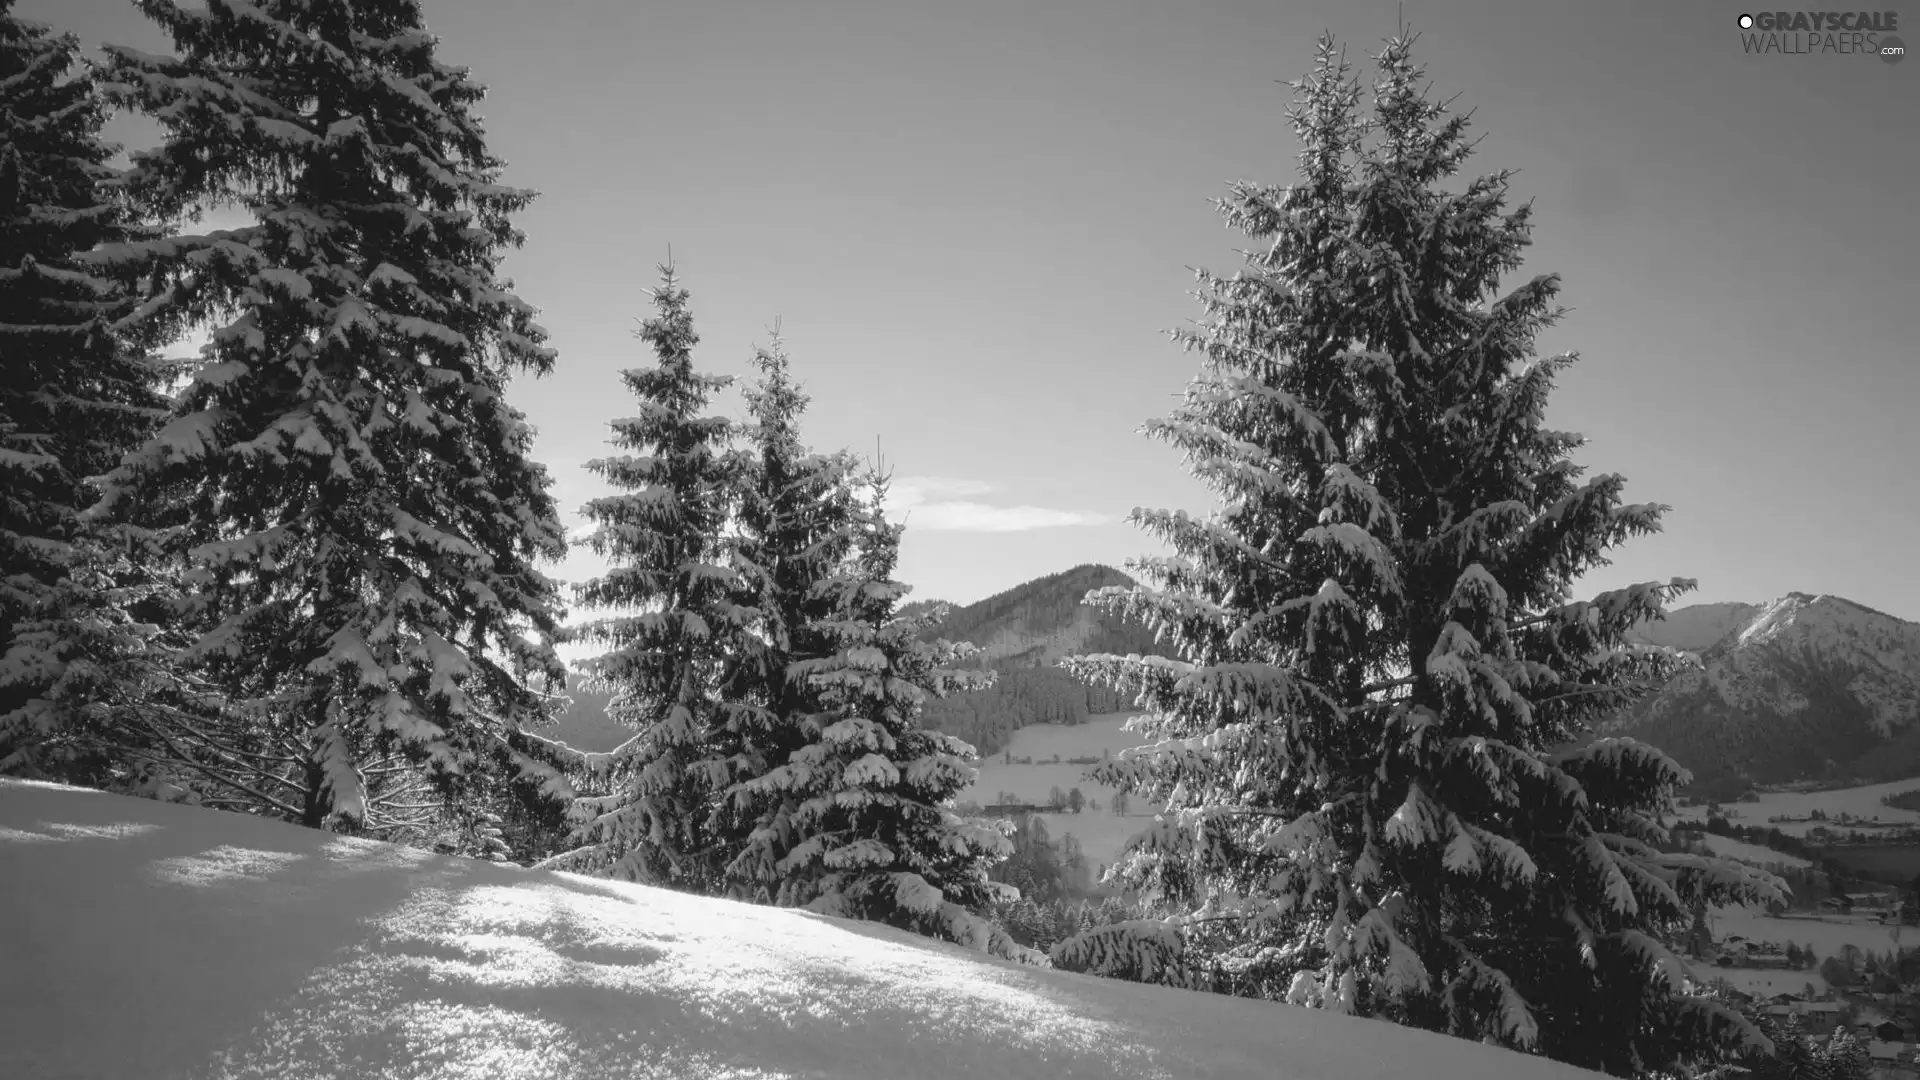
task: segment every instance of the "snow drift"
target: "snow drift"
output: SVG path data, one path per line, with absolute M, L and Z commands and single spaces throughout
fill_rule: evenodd
M 586 878 L 441 856 L 225 813 L 44 784 L 0 780 L 0 1075 L 15 1080 L 143 1077 L 620 1078 L 772 1080 L 776 1078 L 1259 1078 L 1265 1080 L 1572 1078 L 1598 1075 L 1478 1044 L 1342 1016 L 1013 965 L 881 927 Z

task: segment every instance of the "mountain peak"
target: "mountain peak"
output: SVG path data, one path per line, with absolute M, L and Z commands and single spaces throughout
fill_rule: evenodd
M 1737 644 L 1745 646 L 1773 640 L 1787 634 L 1800 634 L 1818 643 L 1829 644 L 1834 637 L 1853 637 L 1862 634 L 1875 639 L 1898 633 L 1900 627 L 1920 629 L 1913 624 L 1837 595 L 1791 592 L 1761 608 L 1739 632 Z
M 1789 600 L 1793 600 L 1810 607 L 1826 607 L 1870 617 L 1906 621 L 1891 615 L 1837 594 L 1813 594 L 1795 591 L 1790 593 L 1775 603 L 1783 603 Z
M 1080 651 L 1111 651 L 1118 623 L 1082 603 L 1091 590 L 1112 586 L 1130 586 L 1136 583 L 1126 573 L 1101 564 L 1084 564 L 1032 580 L 952 611 L 944 623 L 930 632 L 947 639 L 968 641 L 982 648 L 987 659 L 997 660 L 1027 653 L 1029 662 L 1051 663 L 1061 656 Z
M 1677 676 L 1619 726 L 1621 730 L 1659 746 L 1706 783 L 1764 783 L 1811 779 L 1901 779 L 1920 772 L 1920 626 L 1839 596 L 1795 591 L 1762 605 L 1699 605 L 1676 609 L 1667 621 L 1636 628 L 1635 638 L 1695 653 L 1702 666 Z

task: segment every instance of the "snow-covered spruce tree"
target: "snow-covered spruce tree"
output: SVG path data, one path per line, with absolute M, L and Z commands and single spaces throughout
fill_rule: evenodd
M 120 325 L 139 301 L 132 289 L 88 257 L 105 245 L 122 243 L 136 232 L 100 135 L 108 110 L 73 38 L 15 18 L 12 0 L 0 0 L 0 771 L 125 790 L 142 790 L 167 781 L 152 768 L 153 741 L 135 715 L 151 720 L 179 702 L 154 651 L 155 629 L 138 623 L 159 583 L 129 556 L 138 538 L 125 529 L 87 526 L 80 515 L 99 495 L 86 481 L 106 472 L 152 431 L 164 413 L 165 368 L 146 359 L 146 340 L 125 333 Z
M 1876 1074 L 1867 1048 L 1852 1034 L 1843 1027 L 1836 1028 L 1822 1051 L 1827 1074 L 1820 1080 L 1868 1080 Z
M 853 478 L 858 462 L 850 453 L 812 454 L 799 433 L 808 398 L 794 381 L 777 329 L 769 346 L 755 351 L 760 380 L 745 395 L 752 424 L 744 434 L 751 449 L 740 479 L 735 564 L 740 571 L 741 605 L 757 612 L 755 631 L 733 659 L 721 693 L 739 707 L 729 713 L 738 750 L 723 816 L 737 834 L 728 839 L 727 893 L 737 898 L 771 902 L 779 879 L 773 868 L 794 833 L 791 820 L 802 798 L 794 792 L 742 786 L 778 767 L 815 737 L 807 725 L 818 709 L 811 689 L 792 670 L 797 663 L 833 656 L 837 643 L 818 625 L 833 615 L 837 600 L 832 587 L 853 551 L 858 500 Z
M 927 698 L 989 685 L 992 673 L 955 668 L 973 649 L 945 641 L 925 642 L 919 634 L 945 617 L 944 609 L 903 618 L 895 613 L 909 587 L 893 579 L 901 528 L 884 519 L 885 481 L 876 476 L 855 525 L 855 554 L 834 585 L 835 613 L 818 625 L 838 646 L 832 657 L 796 661 L 791 668 L 816 698 L 818 711 L 804 720 L 808 742 L 780 765 L 740 786 L 745 795 L 782 795 L 794 801 L 790 809 L 755 836 L 778 858 L 742 862 L 760 869 L 779 904 L 901 927 L 1010 958 L 1044 962 L 982 916 L 990 902 L 1013 891 L 988 879 L 987 870 L 1013 850 L 1009 839 L 991 827 L 962 820 L 950 809 L 953 797 L 973 780 L 974 748 L 956 738 L 921 728 L 918 717 Z
M 638 415 L 612 422 L 613 445 L 633 453 L 589 462 L 589 469 L 623 491 L 588 502 L 583 514 L 595 528 L 582 542 L 612 564 L 606 575 L 578 586 L 578 603 L 613 615 L 573 628 L 571 639 L 609 648 L 581 665 L 589 686 L 613 692 L 609 716 L 638 732 L 608 755 L 587 755 L 575 805 L 579 845 L 540 864 L 707 893 L 717 893 L 739 829 L 719 813 L 741 749 L 737 734 L 756 718 L 753 702 L 721 697 L 744 650 L 754 648 L 750 633 L 759 613 L 741 600 L 746 589 L 737 564 L 732 522 L 746 461 L 733 447 L 734 421 L 706 412 L 713 395 L 733 380 L 695 370 L 691 351 L 698 342 L 685 291 L 667 266 L 653 297 L 657 312 L 637 333 L 657 355 L 657 365 L 623 371 L 623 381 L 640 403 Z
M 1111 874 L 1154 897 L 1166 917 L 1088 931 L 1054 948 L 1056 965 L 1277 998 L 1488 1040 L 1625 1076 L 1759 1036 L 1732 1011 L 1686 994 L 1666 937 L 1685 931 L 1695 902 L 1768 901 L 1783 888 L 1775 877 L 1709 858 L 1661 853 L 1662 812 L 1686 774 L 1654 748 L 1615 738 L 1567 746 L 1670 669 L 1669 657 L 1624 646 L 1622 633 L 1692 583 L 1642 584 L 1574 602 L 1572 584 L 1622 540 L 1657 530 L 1662 506 L 1623 505 L 1621 476 L 1587 478 L 1569 456 L 1582 440 L 1542 424 L 1548 389 L 1574 357 L 1536 358 L 1533 337 L 1556 319 L 1557 277 L 1539 276 L 1500 296 L 1498 277 L 1517 268 L 1530 230 L 1528 208 L 1507 212 L 1505 173 L 1444 189 L 1469 155 L 1465 120 L 1427 99 L 1405 35 L 1385 45 L 1369 123 L 1343 55 L 1326 39 L 1289 115 L 1302 142 L 1300 182 L 1285 191 L 1242 183 L 1220 206 L 1227 221 L 1257 241 L 1235 276 L 1199 275 L 1207 319 L 1176 337 L 1205 359 L 1181 406 L 1148 431 L 1176 445 L 1224 503 L 1212 517 L 1136 510 L 1135 519 L 1178 553 L 1134 566 L 1150 587 L 1097 590 L 1091 601 L 1154 626 L 1170 656 L 1072 658 L 1071 672 L 1134 692 L 1158 744 L 1094 770 L 1101 780 L 1166 807 Z
M 463 70 L 441 63 L 414 0 L 273 0 L 192 8 L 158 0 L 138 3 L 172 38 L 180 55 L 167 58 L 111 47 L 103 81 L 111 99 L 156 119 L 167 135 L 161 148 L 135 156 L 127 186 L 156 215 L 169 219 L 224 205 L 245 208 L 254 220 L 238 230 L 136 243 L 125 254 L 158 279 L 153 315 L 207 326 L 211 340 L 165 427 L 117 469 L 96 512 L 145 522 L 169 507 L 183 519 L 166 533 L 165 551 L 187 563 L 178 617 L 196 636 L 178 660 L 215 681 L 229 702 L 220 728 L 195 732 L 179 747 L 205 775 L 219 777 L 224 804 L 324 827 L 376 831 L 457 827 L 484 845 L 485 822 L 473 821 L 502 759 L 539 771 L 512 744 L 518 729 L 550 718 L 564 672 L 549 642 L 559 622 L 558 589 L 535 565 L 565 551 L 545 469 L 528 459 L 533 432 L 502 394 L 513 372 L 547 372 L 555 359 L 529 308 L 497 273 L 505 252 L 522 240 L 509 219 L 534 196 L 496 182 L 501 169 L 472 110 L 484 92 Z
M 1842 1062 L 1859 1049 L 1858 1042 L 1830 1040 L 1823 1045 L 1814 1045 L 1793 1013 L 1775 1018 L 1764 1013 L 1762 1003 L 1734 999 L 1724 983 L 1702 987 L 1702 992 L 1738 1011 L 1757 1027 L 1772 1045 L 1766 1052 L 1754 1048 L 1729 1061 L 1678 1073 L 1687 1080 L 1864 1080 L 1871 1075 L 1863 1054 L 1856 1067 Z

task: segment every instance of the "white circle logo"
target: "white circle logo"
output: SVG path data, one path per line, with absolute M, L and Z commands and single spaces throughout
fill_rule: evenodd
M 1738 24 L 1741 29 L 1750 29 L 1754 24 L 1754 19 L 1752 15 L 1748 14 L 1741 14 L 1738 18 Z

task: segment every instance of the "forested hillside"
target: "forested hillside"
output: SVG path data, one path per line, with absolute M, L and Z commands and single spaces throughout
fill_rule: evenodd
M 971 742 L 983 756 L 1002 753 L 1018 728 L 1037 723 L 1078 724 L 1092 716 L 1129 709 L 1132 700 L 1114 690 L 1077 681 L 1055 665 L 1061 657 L 1075 653 L 1145 654 L 1157 651 L 1152 632 L 1081 603 L 1090 590 L 1111 586 L 1132 586 L 1133 578 L 1110 567 L 1088 564 L 1031 581 L 950 613 L 945 622 L 927 631 L 927 637 L 969 642 L 982 649 L 969 663 L 999 672 L 993 687 L 930 703 L 926 714 L 927 724 Z
M 919 617 L 941 606 L 944 602 L 936 599 L 926 599 L 903 603 L 898 610 L 899 616 L 904 618 Z
M 1089 636 L 1075 642 L 1070 651 L 1115 652 L 1122 654 L 1152 649 L 1152 634 L 1109 618 L 1085 616 L 1099 614 L 1082 603 L 1087 593 L 1096 588 L 1135 585 L 1134 579 L 1119 570 L 1096 564 L 1084 564 L 1062 572 L 1042 577 L 951 612 L 936 633 L 950 639 L 974 642 L 990 661 L 1041 647 L 1083 627 Z

